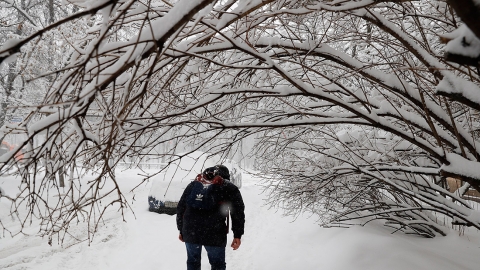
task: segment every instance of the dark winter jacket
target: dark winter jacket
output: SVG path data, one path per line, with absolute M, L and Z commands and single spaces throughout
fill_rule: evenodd
M 241 238 L 244 232 L 244 226 L 245 220 L 243 199 L 238 188 L 234 184 L 229 181 L 225 180 L 223 184 L 219 185 L 216 184 L 212 187 L 218 203 L 210 210 L 198 210 L 188 205 L 187 198 L 193 188 L 194 181 L 186 187 L 177 207 L 177 227 L 181 234 L 185 242 L 210 246 L 226 246 L 228 229 L 226 224 L 228 214 L 227 207 L 230 211 L 232 230 L 235 238 Z

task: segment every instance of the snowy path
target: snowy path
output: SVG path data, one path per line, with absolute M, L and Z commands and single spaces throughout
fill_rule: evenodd
M 454 231 L 449 236 L 431 240 L 397 234 L 391 235 L 382 227 L 357 227 L 350 229 L 324 229 L 314 224 L 314 219 L 300 218 L 294 222 L 289 218 L 282 218 L 282 214 L 262 205 L 262 196 L 253 179 L 247 177 L 241 190 L 246 206 L 246 233 L 242 240 L 242 246 L 236 251 L 227 248 L 227 269 L 234 270 L 299 270 L 387 269 L 392 270 L 398 269 L 475 270 L 480 264 L 480 233 L 471 231 L 467 237 L 458 237 Z M 106 220 L 106 225 L 99 231 L 90 247 L 85 243 L 62 248 L 54 244 L 52 248 L 47 244 L 47 240 L 33 237 L 0 238 L 0 269 L 16 270 L 23 269 L 116 269 L 153 269 L 184 270 L 186 257 L 183 243 L 177 240 L 178 234 L 175 223 L 175 217 L 148 212 L 146 200 L 149 188 L 148 184 L 137 191 L 133 205 L 137 219 L 130 216 L 126 223 L 118 219 L 115 212 L 111 212 L 111 218 Z M 203 257 L 202 269 L 210 269 L 205 253 Z M 126 180 L 134 178 L 134 172 L 121 174 Z M 79 229 L 75 233 L 80 236 L 85 234 Z M 129 181 L 126 185 L 135 185 L 137 181 Z M 233 236 L 229 233 L 229 243 Z

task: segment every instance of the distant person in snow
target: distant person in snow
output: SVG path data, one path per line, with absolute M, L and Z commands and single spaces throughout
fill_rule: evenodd
M 179 238 L 182 242 L 185 242 L 187 253 L 187 270 L 201 270 L 201 256 L 202 246 L 205 247 L 212 270 L 222 270 L 226 269 L 225 252 L 229 222 L 229 211 L 232 222 L 233 240 L 231 244 L 232 250 L 237 250 L 241 244 L 241 237 L 244 232 L 244 226 L 245 220 L 243 199 L 239 190 L 234 184 L 229 181 L 230 177 L 228 168 L 222 165 L 218 165 L 212 168 L 208 168 L 186 187 L 177 206 L 177 226 L 180 233 Z

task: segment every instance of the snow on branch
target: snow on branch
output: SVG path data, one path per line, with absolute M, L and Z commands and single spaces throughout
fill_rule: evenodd
M 47 81 L 43 99 L 25 106 L 26 115 L 20 124 L 8 124 L 2 130 L 6 137 L 16 134 L 24 135 L 17 148 L 1 157 L 3 172 L 16 167 L 24 182 L 19 197 L 14 199 L 14 212 L 23 208 L 22 198 L 40 197 L 47 206 L 46 189 L 59 191 L 60 208 L 52 208 L 48 215 L 37 215 L 49 224 L 42 233 L 49 235 L 57 233 L 55 217 L 65 222 L 61 230 L 67 230 L 69 222 L 80 216 L 95 228 L 105 210 L 104 205 L 117 205 L 122 212 L 129 207 L 115 181 L 115 167 L 127 162 L 133 166 L 155 159 L 167 160 L 197 150 L 219 153 L 225 156 L 240 156 L 263 176 L 272 203 L 293 215 L 306 211 L 317 215 L 323 225 L 344 224 L 379 219 L 394 230 L 430 237 L 447 234 L 446 224 L 453 219 L 480 229 L 480 222 L 469 202 L 450 190 L 446 177 L 452 175 L 469 183 L 471 188 L 480 191 L 480 174 L 462 169 L 462 165 L 479 163 L 480 102 L 477 93 L 480 77 L 470 66 L 450 63 L 441 56 L 445 47 L 437 36 L 454 32 L 458 18 L 449 12 L 450 6 L 442 2 L 433 8 L 429 1 L 233 1 L 182 0 L 172 4 L 162 1 L 81 1 L 84 10 L 33 33 L 26 39 L 7 41 L 0 53 L 4 60 L 23 46 L 31 46 L 55 27 L 65 27 L 75 19 L 78 24 L 69 28 L 74 34 L 55 35 L 54 45 L 69 49 L 61 66 L 38 75 L 32 84 Z M 64 194 L 57 182 L 58 175 L 67 175 L 71 170 L 76 186 Z M 82 180 L 87 171 L 97 175 L 85 184 Z M 116 187 L 109 190 L 102 189 L 108 180 Z M 15 160 L 15 152 L 25 155 L 21 161 Z M 19 52 L 17 61 L 24 61 L 25 54 Z

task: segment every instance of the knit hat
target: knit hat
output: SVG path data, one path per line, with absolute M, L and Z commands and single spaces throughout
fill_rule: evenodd
M 217 165 L 213 167 L 210 167 L 204 170 L 203 174 L 206 180 L 212 180 L 214 177 L 218 175 L 224 179 L 230 180 L 230 176 L 229 171 L 227 167 L 223 165 Z
M 218 175 L 219 175 L 224 179 L 230 180 L 230 175 L 229 171 L 227 167 L 223 165 L 216 165 L 215 168 L 217 172 L 218 170 Z

